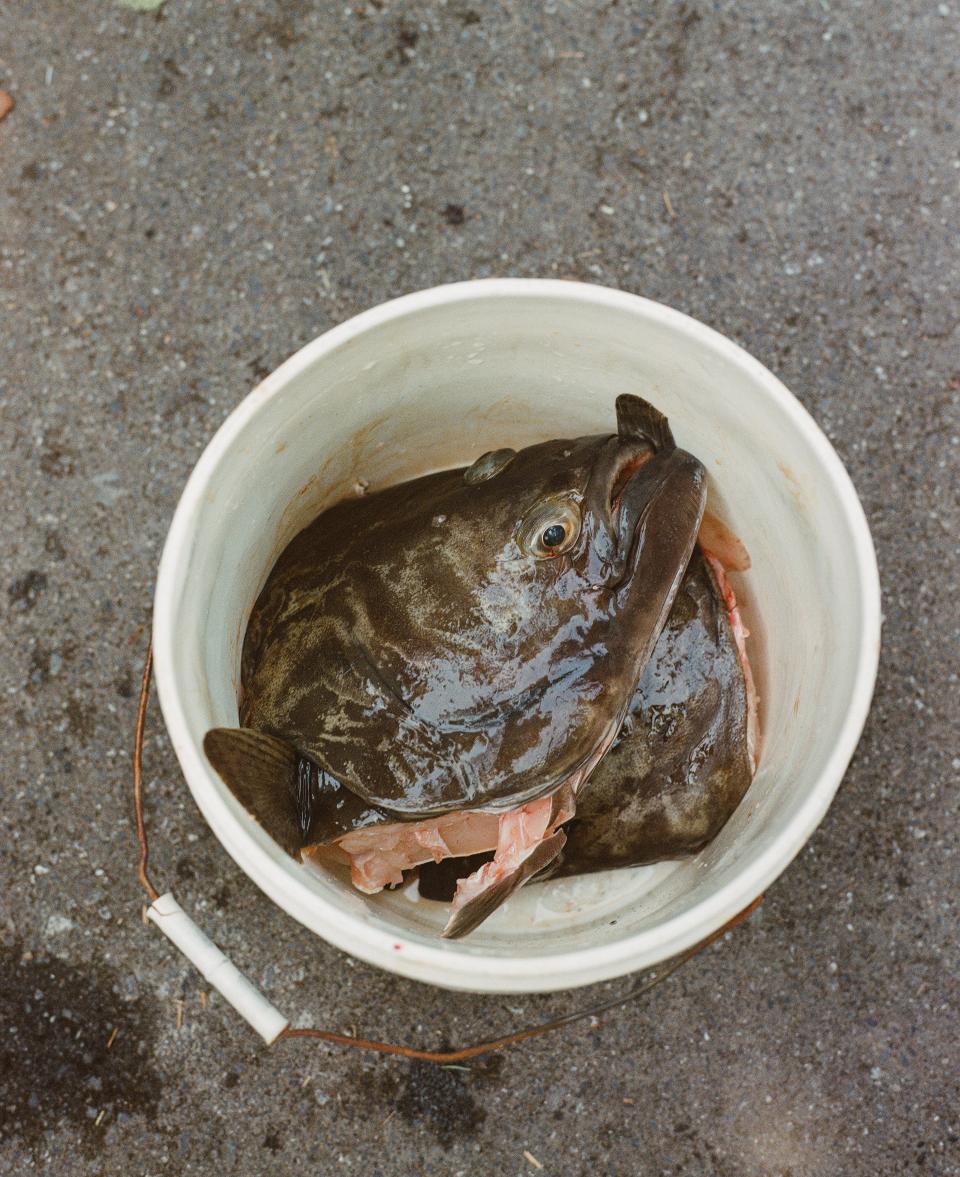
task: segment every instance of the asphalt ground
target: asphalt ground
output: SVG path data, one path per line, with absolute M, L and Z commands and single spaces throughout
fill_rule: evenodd
M 17 103 L 0 124 L 0 506 L 3 837 L 0 858 L 0 1171 L 91 1175 L 272 1173 L 639 1175 L 842 1177 L 960 1173 L 957 986 L 958 568 L 958 2 L 658 3 L 355 3 L 170 1 L 148 12 L 107 0 L 0 3 L 0 85 Z M 858 751 L 828 817 L 753 918 L 639 1004 L 452 1072 L 296 1041 L 267 1050 L 141 916 L 128 802 L 132 716 L 159 550 L 183 483 L 214 429 L 263 374 L 327 327 L 392 296 L 447 281 L 489 275 L 570 276 L 639 292 L 686 311 L 739 341 L 784 379 L 825 430 L 850 470 L 872 525 L 884 587 L 884 643 L 875 702 Z M 584 993 L 507 999 L 445 993 L 362 966 L 311 935 L 273 906 L 228 859 L 189 798 L 154 706 L 145 765 L 156 875 L 279 1006 L 303 1021 L 429 1045 L 463 1042 L 575 1007 Z

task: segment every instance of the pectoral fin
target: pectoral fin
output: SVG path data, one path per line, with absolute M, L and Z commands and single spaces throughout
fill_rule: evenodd
M 208 731 L 204 739 L 204 751 L 214 768 L 240 803 L 284 850 L 299 861 L 304 835 L 300 802 L 299 773 L 300 758 L 292 744 L 251 728 L 230 729 L 218 728 Z

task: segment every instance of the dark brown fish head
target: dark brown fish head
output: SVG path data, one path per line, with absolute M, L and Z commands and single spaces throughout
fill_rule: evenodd
M 489 805 L 511 805 L 549 791 L 578 772 L 587 773 L 617 733 L 638 678 L 661 631 L 693 549 L 707 494 L 702 463 L 676 446 L 666 419 L 638 397 L 622 396 L 617 401 L 618 431 L 614 435 L 544 443 L 519 452 L 493 451 L 465 471 L 459 511 L 448 513 L 449 538 L 463 582 L 475 585 L 470 615 L 483 623 L 466 629 L 476 640 L 456 666 L 462 682 L 471 684 L 469 711 L 458 718 L 476 720 L 482 714 L 499 734 L 498 765 L 505 792 L 489 790 Z
M 468 468 L 431 475 L 331 508 L 293 542 L 278 562 L 253 615 L 254 648 L 245 652 L 246 722 L 285 737 L 369 803 L 410 819 L 462 808 L 507 808 L 544 794 L 589 771 L 617 733 L 640 673 L 662 628 L 695 542 L 706 492 L 703 466 L 675 445 L 665 418 L 635 396 L 617 402 L 618 433 L 485 453 Z

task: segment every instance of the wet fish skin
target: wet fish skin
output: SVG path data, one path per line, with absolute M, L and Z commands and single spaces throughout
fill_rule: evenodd
M 556 878 L 654 862 L 696 853 L 717 835 L 745 795 L 754 774 L 747 742 L 747 694 L 744 673 L 720 589 L 701 551 L 693 556 L 665 626 L 637 686 L 628 717 L 616 742 L 579 791 L 576 816 L 565 826 L 567 842 L 550 877 Z
M 510 807 L 558 788 L 617 730 L 680 583 L 704 509 L 705 475 L 699 461 L 675 446 L 665 418 L 636 397 L 619 398 L 617 435 L 548 442 L 523 450 L 477 482 L 464 479 L 465 470 L 445 471 L 337 505 L 300 533 L 282 554 L 255 605 L 244 642 L 242 725 L 287 742 L 341 787 L 394 818 L 413 819 L 468 807 Z M 576 503 L 582 521 L 576 544 L 562 556 L 538 560 L 519 548 L 517 538 L 529 513 L 557 500 Z
M 718 834 L 748 789 L 754 770 L 749 748 L 747 689 L 743 668 L 720 587 L 699 548 L 691 559 L 669 617 L 643 673 L 617 741 L 579 791 L 576 816 L 563 826 L 568 838 L 562 853 L 538 877 L 538 881 L 648 863 L 696 853 Z M 468 860 L 448 859 L 419 867 L 420 894 L 435 900 L 451 901 L 458 881 L 493 856 L 491 852 Z

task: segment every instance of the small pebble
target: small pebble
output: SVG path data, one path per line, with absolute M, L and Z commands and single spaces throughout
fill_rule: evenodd
M 45 924 L 44 931 L 45 937 L 51 937 L 59 935 L 71 930 L 75 927 L 74 922 L 67 917 L 57 914 L 49 916 Z

